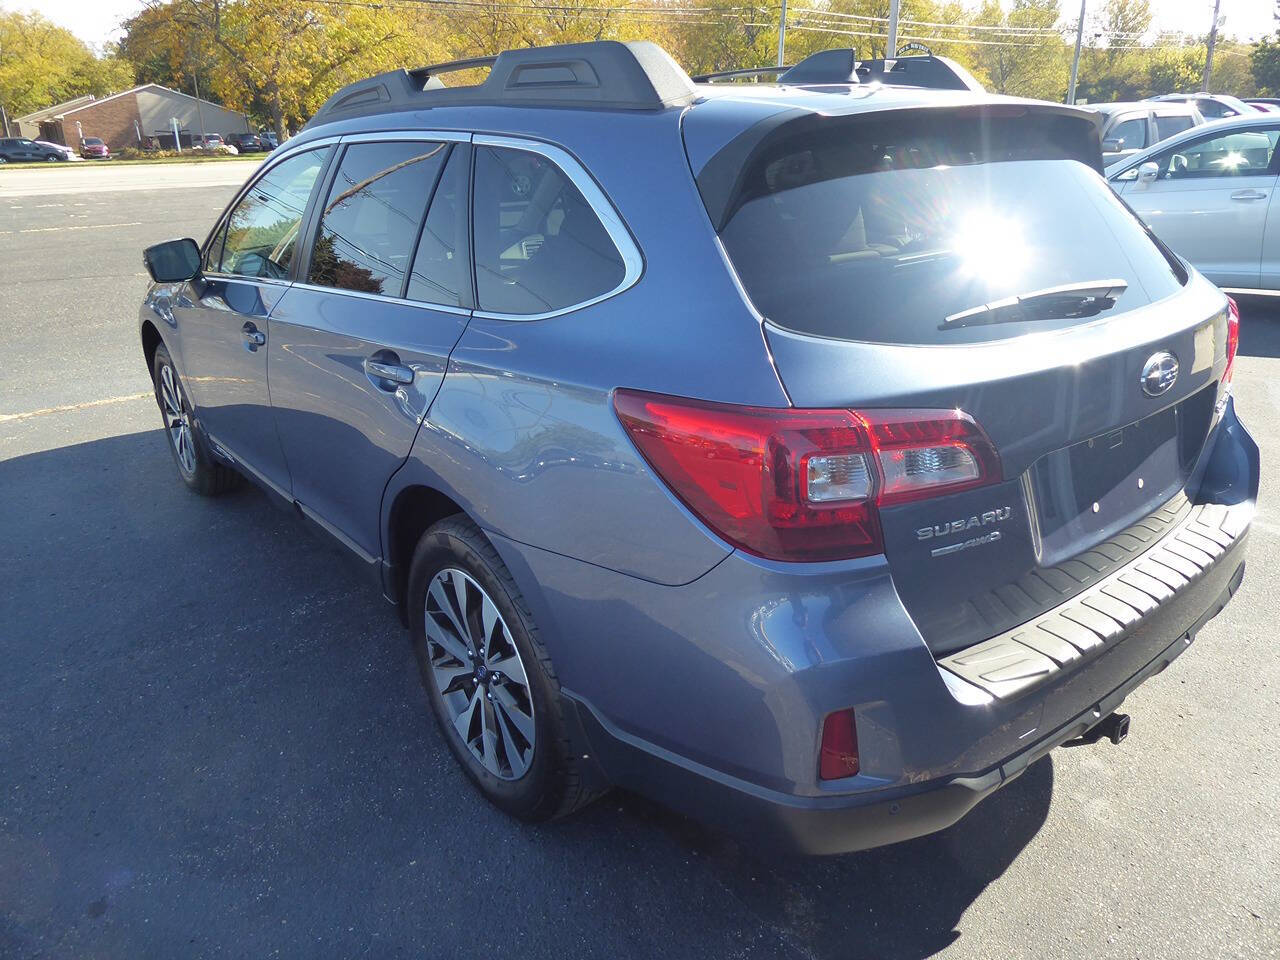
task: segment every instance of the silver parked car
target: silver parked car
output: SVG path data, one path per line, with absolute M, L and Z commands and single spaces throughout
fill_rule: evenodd
M 1244 290 L 1280 290 L 1280 218 L 1268 216 L 1276 191 L 1278 170 L 1276 148 L 1280 138 L 1280 116 L 1256 113 L 1204 125 L 1135 155 L 1108 172 L 1112 188 L 1146 221 L 1156 234 L 1212 281 L 1225 288 Z
M 1104 166 L 1109 168 L 1148 147 L 1206 122 L 1205 118 L 1193 104 L 1142 101 L 1093 104 L 1088 106 L 1102 115 L 1102 145 Z

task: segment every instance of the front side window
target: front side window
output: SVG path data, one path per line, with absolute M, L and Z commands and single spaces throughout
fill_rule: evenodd
M 473 233 L 478 306 L 479 310 L 514 315 L 535 315 L 567 309 L 610 293 L 622 283 L 626 272 L 623 258 L 596 213 L 567 175 L 548 158 L 530 151 L 482 146 L 475 151 L 473 199 Z
M 1121 150 L 1139 149 L 1146 145 L 1146 120 L 1143 116 L 1124 120 L 1114 126 L 1105 139 L 1112 141 L 1117 141 L 1118 145 L 1114 149 Z
M 226 274 L 256 278 L 287 279 L 298 240 L 298 233 L 309 198 L 330 149 L 324 148 L 298 154 L 276 165 L 251 187 L 228 217 L 219 271 Z
M 445 142 L 407 142 L 357 143 L 347 147 L 323 208 L 307 281 L 316 285 L 400 298 L 427 202 L 449 149 Z
M 1156 158 L 1160 178 L 1171 180 L 1262 175 L 1268 173 L 1280 134 L 1280 129 L 1257 129 L 1253 130 L 1236 130 L 1167 150 Z

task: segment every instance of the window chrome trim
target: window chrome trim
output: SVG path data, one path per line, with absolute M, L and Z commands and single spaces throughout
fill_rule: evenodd
M 601 295 L 557 310 L 536 314 L 508 314 L 477 309 L 471 313 L 476 318 L 515 321 L 534 321 L 552 318 L 596 304 L 627 290 L 639 280 L 644 271 L 644 259 L 621 216 L 597 183 L 568 151 L 546 142 L 498 135 L 476 134 L 470 139 L 475 147 L 487 146 L 536 153 L 549 160 L 574 184 L 605 228 L 624 264 L 624 276 L 618 285 Z M 472 183 L 472 211 L 474 211 L 475 187 Z M 476 252 L 472 249 L 471 253 L 473 264 Z
M 462 307 L 439 304 L 429 301 L 408 299 L 382 294 L 377 294 L 335 287 L 331 287 L 303 282 L 295 282 L 289 285 L 294 289 L 306 290 L 320 293 L 337 294 L 380 302 L 403 305 L 442 312 L 465 317 L 472 315 L 472 310 Z
M 375 142 L 394 142 L 415 141 L 460 143 L 471 142 L 473 135 L 465 132 L 452 131 L 393 130 L 384 132 L 372 132 L 342 135 L 337 139 L 344 144 Z
M 308 150 L 336 146 L 342 138 L 338 136 L 330 136 L 307 141 L 296 145 L 279 148 L 267 156 L 222 211 L 205 240 L 200 246 L 202 267 L 203 266 L 210 242 L 216 237 L 226 223 L 230 213 L 234 211 L 248 192 L 279 164 L 292 157 Z M 243 277 L 239 275 L 224 274 L 220 272 L 206 273 L 202 272 L 203 276 L 220 279 L 261 279 Z M 289 281 L 272 281 L 271 282 L 288 284 Z M 306 219 L 306 209 L 302 220 Z

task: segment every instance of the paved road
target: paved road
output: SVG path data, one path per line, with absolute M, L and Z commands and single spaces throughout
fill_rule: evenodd
M 189 189 L 193 187 L 222 186 L 242 183 L 259 161 L 259 156 L 243 158 L 186 163 L 149 163 L 145 164 L 87 161 L 66 165 L 62 164 L 50 165 L 53 169 L 25 167 L 4 170 L 0 176 L 0 199 L 40 196 L 64 196 L 70 194 L 94 194 L 140 190 L 145 191 L 174 188 Z
M 30 196 L 0 200 L 0 780 L 0 957 L 303 957 L 902 958 L 1257 958 L 1280 954 L 1280 673 L 1273 602 L 1280 593 L 1280 485 L 1268 475 L 1245 584 L 1235 603 L 1172 668 L 1129 698 L 1134 731 L 1124 745 L 1059 750 L 943 834 L 883 850 L 827 860 L 769 859 L 634 798 L 612 795 L 569 822 L 534 828 L 517 825 L 476 800 L 431 724 L 404 636 L 390 610 L 348 571 L 340 556 L 251 489 L 213 502 L 189 495 L 175 479 L 134 337 L 142 245 L 168 236 L 203 232 L 232 191 L 194 184 L 189 190 Z M 1241 409 L 1271 465 L 1280 462 L 1280 316 L 1249 306 L 1237 379 Z

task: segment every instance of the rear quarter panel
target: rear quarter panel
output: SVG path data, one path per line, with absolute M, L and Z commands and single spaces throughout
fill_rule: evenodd
M 513 110 L 503 133 L 555 142 L 576 156 L 621 213 L 646 261 L 643 275 L 633 287 L 596 305 L 545 320 L 514 321 L 473 318 L 453 352 L 444 382 L 408 460 L 384 496 L 384 524 L 399 491 L 416 484 L 431 485 L 455 498 L 482 527 L 513 540 L 660 583 L 687 583 L 727 556 L 730 549 L 691 518 L 639 456 L 612 412 L 612 390 L 625 387 L 706 399 L 772 406 L 788 404 L 769 357 L 759 322 L 744 303 L 725 266 L 690 173 L 679 136 L 678 111 L 639 115 Z M 529 130 L 530 114 L 546 121 Z

